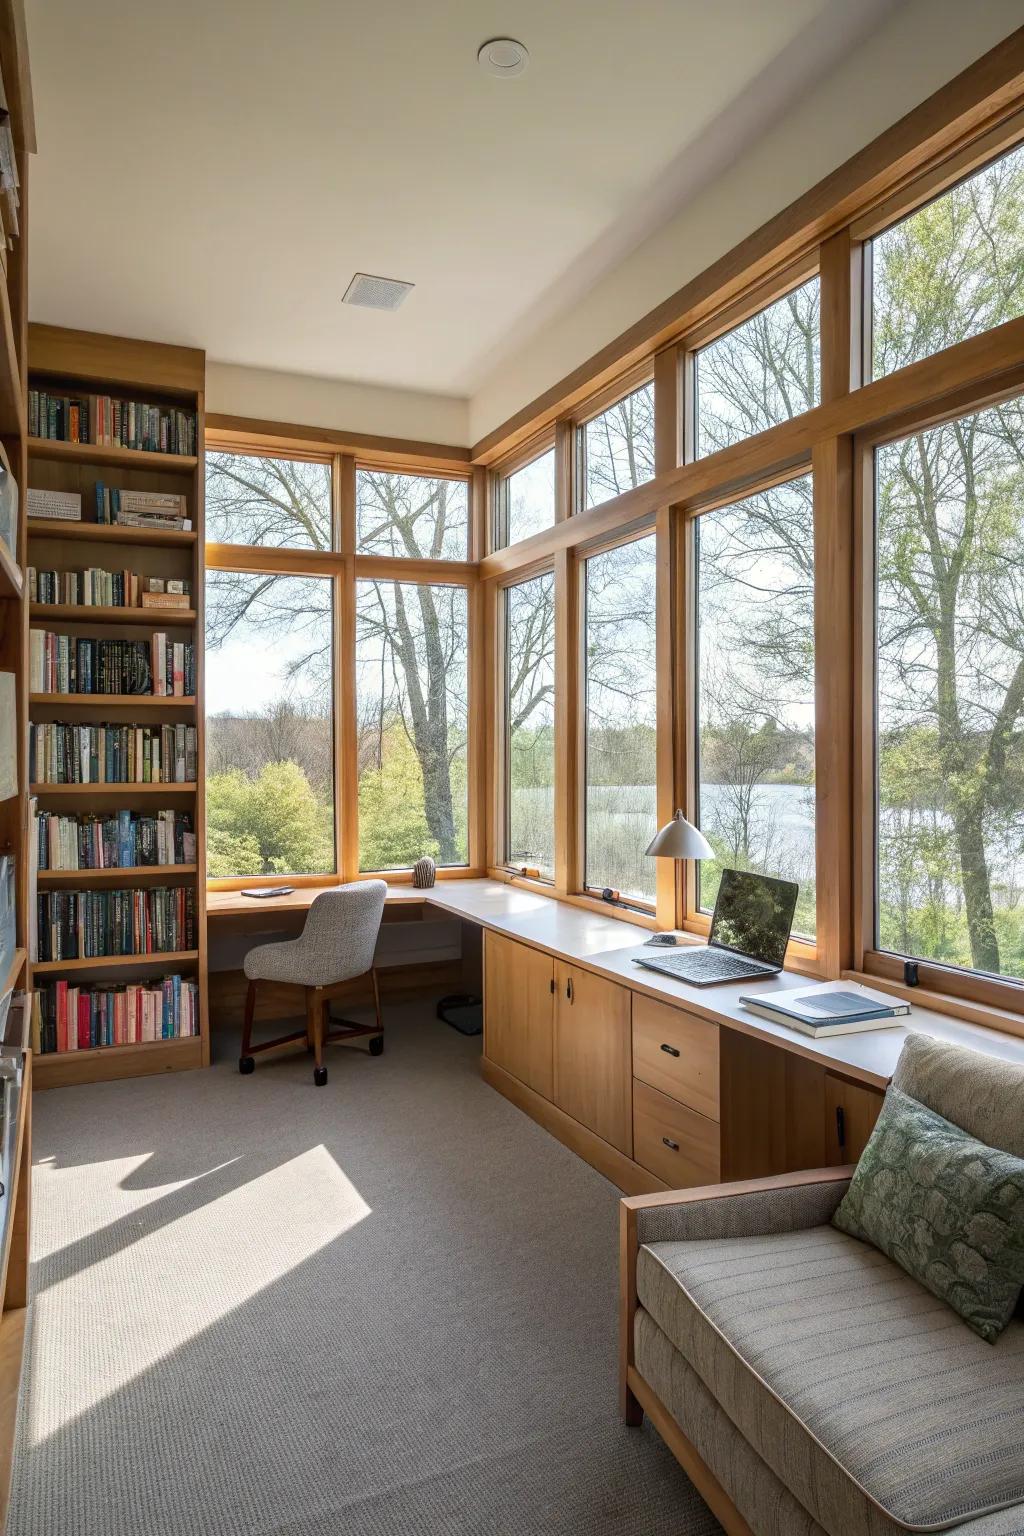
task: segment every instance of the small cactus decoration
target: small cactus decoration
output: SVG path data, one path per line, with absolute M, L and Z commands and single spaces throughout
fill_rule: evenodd
M 413 885 L 418 888 L 428 888 L 434 886 L 436 877 L 436 868 L 435 861 L 430 856 L 424 856 L 417 861 L 413 868 Z

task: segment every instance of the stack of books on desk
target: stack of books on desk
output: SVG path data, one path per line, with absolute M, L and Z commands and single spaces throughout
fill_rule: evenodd
M 912 1011 L 910 1003 L 849 983 L 820 983 L 810 987 L 742 996 L 739 1001 L 750 1012 L 815 1038 L 862 1032 L 896 1026 Z

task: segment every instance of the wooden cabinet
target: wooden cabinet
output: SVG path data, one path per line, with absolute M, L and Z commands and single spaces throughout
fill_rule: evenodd
M 825 1130 L 827 1162 L 830 1166 L 856 1162 L 864 1149 L 880 1112 L 883 1100 L 882 1093 L 870 1087 L 844 1079 L 832 1072 L 827 1071 L 824 1084 L 826 1120 Z
M 485 934 L 484 955 L 485 998 L 484 1051 L 491 1061 L 549 1100 L 553 1096 L 553 1075 L 554 961 L 549 955 L 489 931 Z
M 719 1027 L 715 1024 L 640 994 L 635 994 L 633 1001 L 633 1073 L 636 1078 L 717 1122 L 720 1112 Z
M 633 1083 L 634 1113 L 633 1123 L 635 1160 L 665 1182 L 671 1188 L 684 1188 L 716 1183 L 720 1180 L 720 1128 L 718 1123 L 637 1079 Z
M 631 993 L 625 988 L 574 967 L 558 963 L 555 975 L 554 1069 L 554 1102 L 565 1112 L 627 1155 L 632 1153 L 631 1053 Z

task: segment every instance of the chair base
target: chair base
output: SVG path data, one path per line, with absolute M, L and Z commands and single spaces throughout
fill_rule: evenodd
M 327 1071 L 323 1061 L 324 1046 L 369 1035 L 369 1054 L 379 1056 L 383 1051 L 383 1026 L 378 979 L 375 969 L 368 973 L 372 983 L 376 1021 L 370 1025 L 357 1024 L 354 1020 L 329 1020 L 329 1006 L 332 999 L 348 987 L 348 982 L 332 987 L 296 987 L 305 994 L 306 1028 L 259 1044 L 252 1044 L 252 1033 L 256 1003 L 258 981 L 250 980 L 247 991 L 239 1067 L 241 1075 L 248 1075 L 255 1070 L 255 1057 L 260 1054 L 275 1053 L 301 1044 L 315 1056 L 314 1083 L 323 1087 L 327 1081 Z M 274 983 L 279 986 L 292 984 Z

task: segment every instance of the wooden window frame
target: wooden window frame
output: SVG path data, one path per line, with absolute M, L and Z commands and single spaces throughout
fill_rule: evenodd
M 489 761 L 483 729 L 488 651 L 477 560 L 420 560 L 356 553 L 356 476 L 358 469 L 466 481 L 468 489 L 470 550 L 474 547 L 484 476 L 470 465 L 431 458 L 425 462 L 394 439 L 394 456 L 315 451 L 308 437 L 289 438 L 287 429 L 231 418 L 231 429 L 207 428 L 206 450 L 332 464 L 332 551 L 225 544 L 207 544 L 204 558 L 209 569 L 331 578 L 333 609 L 332 704 L 334 749 L 335 873 L 329 876 L 288 876 L 291 884 L 307 886 L 338 884 L 360 879 L 385 878 L 392 883 L 411 883 L 412 870 L 364 871 L 359 868 L 357 700 L 356 695 L 356 587 L 360 579 L 460 587 L 467 591 L 468 749 L 468 864 L 437 869 L 437 879 L 471 878 L 485 873 L 486 789 Z M 269 875 L 231 879 L 206 878 L 208 890 L 232 890 L 280 883 L 280 877 Z
M 512 476 L 552 450 L 556 452 L 556 468 L 552 526 L 559 521 L 563 513 L 558 492 L 557 427 L 552 425 L 520 447 L 508 458 L 489 470 L 490 502 L 486 533 L 486 551 L 491 552 L 511 547 L 507 535 L 507 483 Z M 526 542 L 520 539 L 517 544 Z
M 905 987 L 905 962 L 915 962 L 921 990 L 1012 1014 L 1024 1013 L 1024 983 L 877 947 L 877 640 L 876 494 L 875 459 L 878 448 L 919 431 L 979 412 L 1010 398 L 1024 396 L 1024 359 L 1018 367 L 1001 374 L 986 386 L 954 394 L 934 404 L 917 406 L 857 435 L 853 441 L 856 525 L 854 574 L 856 602 L 855 635 L 855 680 L 853 818 L 858 829 L 854 883 L 854 967 L 867 978 Z
M 575 800 L 576 834 L 578 857 L 577 868 L 569 873 L 567 882 L 574 894 L 592 903 L 600 910 L 655 920 L 659 901 L 633 897 L 626 898 L 619 902 L 606 902 L 600 893 L 605 887 L 590 886 L 586 881 L 587 807 L 587 671 L 586 662 L 587 564 L 592 559 L 645 539 L 654 540 L 655 578 L 657 587 L 658 533 L 656 520 L 652 519 L 647 527 L 632 530 L 627 537 L 609 537 L 576 551 L 575 568 L 577 631 L 575 638 L 570 640 L 576 652 L 578 685 L 576 718 L 568 725 L 576 741 L 575 764 L 577 787 Z M 655 688 L 657 697 L 659 652 L 656 638 L 654 657 L 655 665 Z
M 491 626 L 494 639 L 493 695 L 490 714 L 494 741 L 490 828 L 487 873 L 493 878 L 515 882 L 549 895 L 558 893 L 559 850 L 556 845 L 552 878 L 527 875 L 522 867 L 510 863 L 508 855 L 509 814 L 508 792 L 510 743 L 508 729 L 508 667 L 507 594 L 511 589 L 546 575 L 553 576 L 556 634 L 554 662 L 556 726 L 555 777 L 555 829 L 557 841 L 558 815 L 558 696 L 559 692 L 558 649 L 558 575 L 553 564 L 541 562 L 520 572 L 508 580 L 491 587 Z
M 591 508 L 584 507 L 583 498 L 587 472 L 586 451 L 586 428 L 629 396 L 650 384 L 655 395 L 655 427 L 657 427 L 656 383 L 653 357 L 645 359 L 588 400 L 585 405 L 569 419 L 572 433 L 572 488 L 570 502 L 570 516 L 609 506 L 621 500 L 628 492 L 609 498 Z M 650 480 L 641 484 L 651 484 Z

